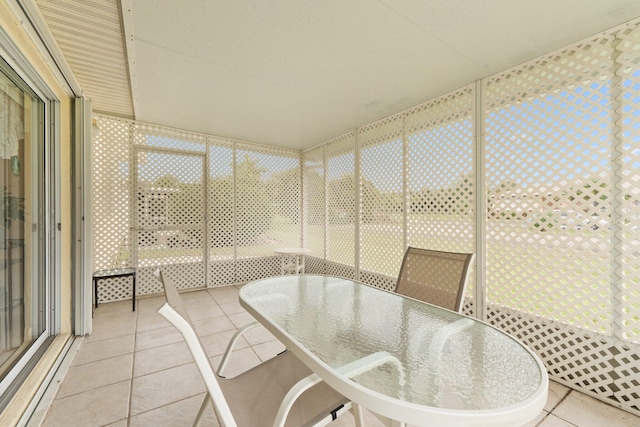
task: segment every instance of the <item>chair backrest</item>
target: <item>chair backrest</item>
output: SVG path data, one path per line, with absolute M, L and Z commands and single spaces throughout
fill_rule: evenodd
M 474 258 L 474 254 L 458 253 L 439 251 L 409 247 L 405 254 L 395 290 L 398 293 L 455 311 L 460 311 L 462 303 L 470 266 Z
M 167 277 L 158 269 L 154 273 L 163 286 L 166 299 L 166 303 L 157 311 L 167 320 L 181 333 L 192 355 L 214 405 L 217 414 L 221 419 L 225 426 L 236 426 L 236 423 L 215 375 L 212 366 L 194 329 L 192 323 L 181 298 L 172 281 Z

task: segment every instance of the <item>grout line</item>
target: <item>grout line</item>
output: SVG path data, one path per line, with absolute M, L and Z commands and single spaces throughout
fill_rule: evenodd
M 570 389 L 568 391 L 558 402 L 549 412 L 549 413 L 545 419 L 550 415 L 553 414 L 555 418 L 556 417 L 572 426 L 578 427 L 578 425 L 552 412 L 554 411 L 559 407 L 561 403 L 565 401 L 571 393 L 575 391 L 576 390 Z
M 555 411 L 561 403 L 565 401 L 567 398 L 574 390 L 570 389 L 568 391 L 558 402 L 549 412 L 549 413 L 553 413 L 553 411 Z

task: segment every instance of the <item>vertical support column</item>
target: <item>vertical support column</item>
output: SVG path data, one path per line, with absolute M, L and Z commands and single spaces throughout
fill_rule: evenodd
M 299 247 L 305 247 L 305 231 L 306 227 L 304 226 L 306 218 L 305 204 L 304 201 L 306 196 L 305 187 L 304 158 L 301 150 L 298 158 L 300 175 L 298 180 L 300 187 L 298 192 L 299 196 L 299 226 L 300 234 Z
M 403 201 L 403 247 L 405 251 L 408 246 L 408 212 L 409 208 L 408 191 L 408 144 L 406 136 L 406 128 L 407 116 L 404 114 L 403 119 L 402 133 L 403 153 L 402 167 L 403 193 L 402 199 Z
M 238 268 L 237 263 L 237 193 L 237 182 L 236 184 L 237 176 L 237 157 L 237 143 L 233 141 L 232 150 L 232 184 L 233 222 L 233 268 L 234 272 L 233 283 L 238 283 L 238 276 L 237 272 Z
M 474 297 L 475 317 L 480 320 L 486 320 L 486 263 L 487 259 L 486 248 L 486 216 L 487 208 L 486 185 L 486 176 L 485 172 L 486 160 L 485 132 L 482 81 L 478 80 L 475 85 L 475 103 L 474 108 L 475 134 L 476 184 L 476 204 L 475 208 L 476 222 L 476 240 L 475 293 Z
M 323 245 L 323 270 L 326 274 L 327 268 L 328 248 L 329 212 L 328 201 L 329 193 L 328 178 L 327 180 L 328 170 L 328 154 L 327 145 L 322 147 L 323 153 L 323 181 L 324 195 L 323 199 L 324 209 L 324 222 Z
M 204 261 L 203 265 L 204 271 L 204 279 L 205 287 L 209 287 L 209 274 L 210 252 L 210 232 L 211 234 L 209 215 L 209 192 L 210 170 L 209 171 L 210 163 L 210 151 L 211 143 L 208 137 L 206 140 L 206 148 L 204 157 L 203 174 L 203 220 L 204 222 L 202 232 L 203 230 L 203 249 Z
M 139 271 L 138 258 L 138 231 L 139 233 L 138 215 L 136 215 L 138 185 L 137 168 L 135 145 L 134 123 L 132 122 L 128 124 L 129 130 L 128 135 L 129 139 L 128 143 L 129 151 L 129 168 L 131 181 L 128 186 L 129 192 L 129 219 L 130 233 L 129 233 L 131 253 L 129 257 L 132 267 Z
M 75 257 L 73 266 L 75 283 L 74 308 L 74 330 L 76 335 L 84 335 L 92 333 L 92 286 L 93 260 L 92 207 L 93 203 L 92 178 L 92 155 L 93 139 L 96 135 L 93 129 L 93 125 L 91 104 L 89 100 L 81 97 L 74 99 L 74 140 L 73 183 L 74 187 L 73 200 L 75 208 L 73 212 L 73 250 Z
M 620 46 L 623 42 L 620 34 L 626 30 L 625 26 L 616 33 L 616 37 L 612 44 L 613 49 L 612 56 L 612 67 L 613 75 L 611 87 L 611 104 L 612 120 L 611 139 L 612 143 L 611 150 L 611 181 L 610 185 L 611 191 L 611 244 L 610 286 L 612 315 L 611 320 L 611 329 L 616 337 L 621 340 L 625 339 L 623 328 L 623 308 L 621 303 L 622 299 L 624 280 L 620 259 L 622 254 L 620 249 L 623 243 L 621 222 L 623 221 L 623 215 L 621 211 L 624 197 L 621 190 L 621 172 L 623 159 L 624 141 L 624 133 L 623 110 L 624 106 L 623 91 L 624 78 L 621 64 L 623 52 Z
M 357 128 L 355 131 L 354 156 L 354 173 L 355 195 L 354 232 L 355 237 L 354 264 L 354 279 L 359 282 L 360 279 L 360 216 L 361 212 L 360 205 L 361 180 L 360 173 L 360 150 L 359 131 Z

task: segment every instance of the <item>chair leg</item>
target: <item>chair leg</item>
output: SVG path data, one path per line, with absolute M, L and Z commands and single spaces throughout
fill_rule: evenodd
M 211 395 L 207 392 L 205 395 L 204 399 L 198 412 L 196 419 L 194 420 L 193 427 L 197 427 L 200 422 L 200 421 L 205 410 L 208 402 L 211 401 L 210 396 Z M 214 411 L 215 413 L 215 408 Z

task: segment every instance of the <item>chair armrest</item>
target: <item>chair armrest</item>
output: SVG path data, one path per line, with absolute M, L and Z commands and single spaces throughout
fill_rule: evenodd
M 219 366 L 217 372 L 216 372 L 219 377 L 224 377 L 222 373 L 235 346 L 238 340 L 244 332 L 255 327 L 260 325 L 260 322 L 255 321 L 245 325 L 236 331 L 229 342 Z

